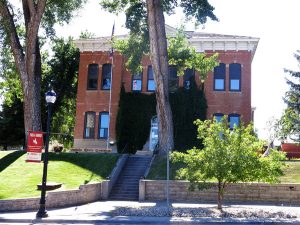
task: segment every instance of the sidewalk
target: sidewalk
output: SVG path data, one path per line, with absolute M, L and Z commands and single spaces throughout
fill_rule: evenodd
M 174 217 L 134 216 L 119 216 L 116 211 L 118 212 L 126 207 L 132 208 L 141 207 L 147 207 L 152 208 L 165 206 L 165 202 L 137 202 L 115 201 L 101 201 L 93 203 L 80 206 L 57 209 L 52 209 L 48 210 L 48 217 L 43 219 L 36 219 L 36 211 L 7 213 L 0 213 L 0 224 L 15 223 L 28 223 L 32 224 L 39 223 L 74 224 L 94 224 L 98 223 L 119 224 L 187 224 L 204 223 L 208 224 L 215 223 L 239 224 L 244 223 L 259 224 L 263 223 L 280 224 L 286 223 L 293 224 L 300 224 L 300 207 L 292 206 L 253 205 L 234 205 L 224 204 L 224 210 L 239 210 L 244 209 L 261 211 L 260 210 L 275 212 L 280 211 L 286 213 L 291 213 L 297 216 L 297 218 L 284 219 L 280 218 L 252 218 L 238 218 L 228 217 L 224 218 L 216 217 Z M 182 208 L 205 208 L 205 209 L 209 208 L 215 210 L 217 204 L 202 204 L 180 203 L 172 203 L 173 209 Z

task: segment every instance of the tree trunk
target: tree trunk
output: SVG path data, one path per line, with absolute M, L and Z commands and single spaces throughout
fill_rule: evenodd
M 13 15 L 10 11 L 6 1 L 0 1 L 0 16 L 2 19 L 2 23 L 5 33 L 8 37 L 15 61 L 16 67 L 20 76 L 24 100 L 23 106 L 24 110 L 25 142 L 27 141 L 27 132 L 31 130 L 34 131 L 40 131 L 41 129 L 40 93 L 41 87 L 40 80 L 41 82 L 41 62 L 39 45 L 38 40 L 38 31 L 42 16 L 45 10 L 46 0 L 41 0 L 36 3 L 33 1 L 22 1 L 26 33 L 25 51 L 20 43 L 19 37 L 16 28 Z
M 224 193 L 223 187 L 221 182 L 219 180 L 218 185 L 218 206 L 217 208 L 221 210 L 222 210 L 223 193 Z
M 167 44 L 165 28 L 165 22 L 160 0 L 147 0 L 148 25 L 149 27 L 150 51 L 150 56 L 154 72 L 154 79 L 156 86 L 156 92 L 157 107 L 156 109 L 159 122 L 159 154 L 165 155 L 174 148 L 173 129 L 173 125 L 172 114 L 170 105 L 169 101 L 168 80 L 168 67 Z

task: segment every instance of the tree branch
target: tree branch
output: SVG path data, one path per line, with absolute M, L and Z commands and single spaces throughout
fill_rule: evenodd
M 35 2 L 34 4 L 33 0 L 23 0 L 23 5 L 24 7 L 24 2 L 27 2 L 27 4 L 25 3 L 27 6 L 30 12 L 30 16 L 32 16 L 36 13 L 35 6 Z
M 1 19 L 0 21 L 2 24 L 10 43 L 14 58 L 15 58 L 16 66 L 20 75 L 21 80 L 25 82 L 28 81 L 26 75 L 21 71 L 25 71 L 25 63 L 23 49 L 20 43 L 20 42 L 16 29 L 14 22 L 13 17 L 8 8 L 6 1 L 0 0 L 0 15 Z
M 30 20 L 28 25 L 26 28 L 27 35 L 26 36 L 26 56 L 25 56 L 27 71 L 29 75 L 34 75 L 35 63 L 36 47 L 38 32 L 42 16 L 45 10 L 46 0 L 39 0 L 36 7 L 35 13 L 30 15 Z

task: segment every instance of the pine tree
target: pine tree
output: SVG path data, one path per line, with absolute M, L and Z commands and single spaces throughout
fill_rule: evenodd
M 289 91 L 286 92 L 284 99 L 284 101 L 287 105 L 287 109 L 285 113 L 284 118 L 289 120 L 289 124 L 290 124 L 288 131 L 284 131 L 289 133 L 291 137 L 289 137 L 295 141 L 300 142 L 300 71 L 294 71 L 286 69 L 285 68 L 285 73 L 286 73 L 291 77 L 286 79 L 287 83 L 289 86 Z M 298 51 L 294 54 L 295 59 L 296 58 L 300 66 L 300 50 L 296 50 Z

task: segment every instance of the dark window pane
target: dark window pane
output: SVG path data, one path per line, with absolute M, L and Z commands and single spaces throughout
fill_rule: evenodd
M 225 85 L 226 69 L 226 65 L 224 63 L 220 63 L 217 67 L 214 68 L 214 90 L 225 90 Z
M 85 117 L 85 123 L 84 134 L 84 138 L 92 138 L 94 137 L 95 121 L 95 113 L 93 112 L 86 112 Z
M 148 66 L 148 79 L 154 79 L 154 74 L 152 66 Z
M 141 91 L 142 89 L 142 72 L 134 75 L 133 74 L 132 83 L 132 91 Z
M 104 64 L 102 68 L 102 89 L 105 90 L 109 90 L 111 85 L 111 64 Z
M 147 90 L 150 91 L 155 91 L 155 86 L 154 77 L 154 73 L 152 67 L 153 66 L 148 66 L 147 77 Z
M 233 91 L 240 91 L 241 89 L 241 64 L 235 63 L 229 65 L 229 72 L 230 86 L 230 90 Z
M 88 84 L 87 89 L 93 90 L 97 89 L 98 73 L 98 65 L 96 64 L 90 64 L 88 68 Z

